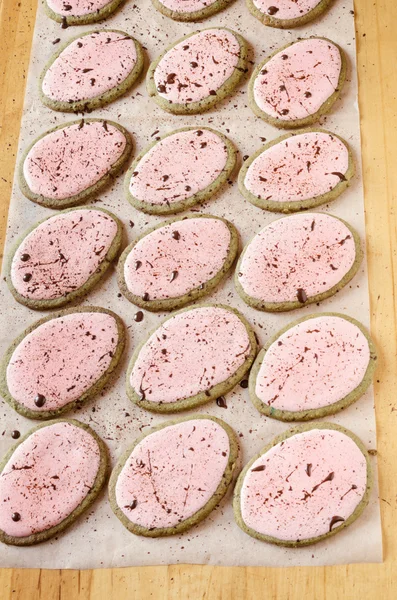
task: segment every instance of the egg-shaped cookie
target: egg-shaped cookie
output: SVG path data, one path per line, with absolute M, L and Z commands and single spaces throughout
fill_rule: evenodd
M 196 21 L 200 21 L 224 9 L 230 2 L 230 0 L 151 0 L 156 9 L 166 16 L 176 21 L 187 22 Z
M 117 123 L 101 119 L 83 119 L 63 124 L 43 134 L 32 143 L 24 154 L 20 162 L 18 175 L 20 188 L 24 195 L 38 204 L 55 209 L 60 209 L 77 205 L 98 194 L 114 179 L 129 158 L 132 150 L 132 139 L 127 130 Z
M 0 541 L 7 544 L 19 546 L 26 546 L 43 542 L 58 535 L 71 525 L 80 515 L 90 507 L 100 492 L 106 480 L 108 458 L 106 446 L 93 430 L 87 425 L 75 420 L 54 420 L 38 426 L 21 438 L 18 442 L 5 456 L 0 466 Z
M 234 493 L 234 510 L 237 523 L 244 532 L 256 539 L 281 546 L 302 547 L 327 539 L 343 530 L 359 517 L 368 503 L 372 484 L 372 472 L 367 451 L 360 439 L 350 431 L 332 423 L 321 422 L 292 429 L 278 436 L 248 463 L 239 476 Z
M 229 29 L 220 27 L 214 27 L 189 34 L 170 46 L 150 65 L 147 76 L 147 88 L 149 96 L 165 111 L 175 114 L 194 114 L 203 112 L 210 109 L 232 93 L 240 81 L 247 68 L 247 45 L 245 41 L 240 35 Z
M 70 26 L 91 24 L 105 19 L 113 14 L 125 0 L 45 0 L 44 7 L 47 14 L 50 18 L 60 23 L 65 27 Z
M 287 134 L 269 142 L 252 155 L 244 162 L 239 174 L 239 190 L 247 200 L 260 208 L 274 212 L 289 213 L 309 209 L 332 201 L 345 191 L 354 175 L 354 163 L 352 154 L 347 142 L 334 133 L 319 129 L 308 129 L 291 134 Z
M 278 219 L 265 227 L 247 244 L 240 257 L 235 272 L 235 283 L 237 291 L 246 303 L 257 309 L 272 312 L 279 312 L 297 309 L 312 303 L 317 303 L 333 295 L 344 287 L 357 273 L 363 257 L 360 238 L 355 230 L 344 221 L 334 216 L 323 213 L 300 213 Z
M 360 398 L 371 384 L 377 358 L 375 347 L 368 332 L 362 324 L 348 316 L 335 313 L 321 313 L 307 316 L 285 327 L 268 341 L 258 355 L 250 373 L 249 384 L 250 398 L 257 409 L 267 416 L 284 421 L 300 421 L 324 417 L 337 412 L 348 406 Z
M 132 87 L 142 71 L 144 60 L 141 45 L 134 38 L 122 31 L 109 29 L 89 31 L 71 39 L 57 51 L 44 68 L 39 80 L 39 91 L 41 100 L 45 106 L 56 111 L 68 112 L 87 111 L 101 107 L 112 102 L 121 96 Z
M 194 415 L 190 417 L 164 423 L 150 430 L 141 437 L 121 456 L 112 473 L 109 484 L 109 494 L 111 506 L 116 515 L 127 529 L 135 534 L 150 537 L 168 536 L 181 533 L 205 519 L 224 496 L 231 482 L 235 470 L 238 453 L 238 443 L 234 431 L 222 420 L 206 415 Z
M 288 29 L 298 27 L 307 24 L 322 15 L 332 4 L 333 0 L 246 0 L 247 5 L 251 13 L 260 21 L 267 26 L 284 29 Z
M 250 325 L 237 310 L 221 305 L 200 305 L 192 308 L 184 309 L 172 315 L 150 334 L 146 340 L 135 350 L 129 365 L 126 378 L 127 394 L 132 402 L 143 408 L 155 412 L 175 412 L 190 409 L 216 399 L 229 391 L 240 381 L 250 368 L 256 353 L 256 342 L 255 335 Z
M 123 322 L 116 314 L 109 310 L 97 307 L 84 307 L 59 312 L 35 322 L 16 338 L 7 351 L 0 365 L 0 392 L 4 399 L 19 413 L 26 417 L 36 419 L 47 419 L 57 417 L 73 409 L 81 407 L 86 401 L 98 393 L 108 381 L 119 362 L 124 348 L 125 334 Z
M 122 226 L 118 218 L 107 210 L 95 207 L 69 209 L 58 213 L 36 224 L 18 240 L 12 249 L 8 258 L 7 273 L 7 284 L 15 299 L 30 308 L 40 310 L 60 307 L 88 293 L 99 281 L 117 255 L 121 244 Z
M 249 104 L 254 113 L 259 117 L 274 126 L 287 129 L 308 126 L 318 121 L 321 116 L 328 113 L 340 95 L 345 82 L 347 66 L 344 52 L 337 44 L 325 38 L 313 37 L 296 41 L 277 50 L 257 66 L 252 75 L 249 84 Z
M 211 293 L 226 275 L 234 262 L 238 249 L 238 233 L 234 226 L 224 219 L 210 215 L 193 215 L 162 223 L 145 232 L 124 250 L 118 264 L 118 280 L 121 291 L 131 302 L 142 308 L 153 311 L 173 310 Z
M 236 164 L 237 150 L 230 140 L 221 133 L 207 127 L 194 127 L 172 131 L 146 147 L 135 159 L 127 173 L 125 181 L 125 190 L 127 198 L 134 207 L 148 214 L 161 215 L 174 214 L 188 209 L 209 199 L 227 182 L 233 171 Z

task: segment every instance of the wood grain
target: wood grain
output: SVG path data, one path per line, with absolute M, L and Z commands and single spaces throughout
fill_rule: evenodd
M 395 600 L 397 593 L 397 322 L 395 291 L 397 276 L 397 80 L 396 72 L 397 38 L 395 27 L 397 20 L 397 3 L 393 0 L 356 0 L 356 18 L 365 195 L 368 259 L 370 280 L 372 332 L 380 350 L 380 365 L 375 384 L 382 519 L 383 523 L 385 562 L 379 565 L 356 565 L 318 568 L 233 568 L 198 566 L 180 566 L 84 571 L 57 571 L 6 569 L 0 571 L 0 600 L 139 600 L 252 600 L 373 600 L 379 596 L 384 600 Z M 0 103 L 0 238 L 2 248 L 16 153 L 24 91 L 37 0 L 0 0 L 0 54 L 1 58 Z

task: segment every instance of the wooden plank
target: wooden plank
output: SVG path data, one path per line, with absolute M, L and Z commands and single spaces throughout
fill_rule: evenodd
M 357 565 L 317 568 L 272 569 L 268 568 L 220 568 L 204 566 L 181 566 L 84 571 L 52 571 L 5 569 L 0 571 L 1 600 L 134 600 L 230 600 L 234 599 L 299 600 L 373 600 L 379 595 L 384 600 L 394 600 L 397 596 L 397 441 L 397 319 L 395 293 L 397 274 L 397 172 L 395 164 L 397 152 L 397 78 L 395 71 L 397 52 L 397 36 L 394 29 L 397 18 L 397 3 L 393 0 L 356 0 L 359 78 L 367 232 L 368 261 L 370 278 L 372 331 L 380 351 L 380 364 L 375 385 L 382 517 L 384 533 L 385 562 L 380 565 Z M 17 145 L 27 68 L 37 0 L 2 0 L 0 6 L 0 54 L 1 58 L 0 95 L 0 246 L 3 241 Z

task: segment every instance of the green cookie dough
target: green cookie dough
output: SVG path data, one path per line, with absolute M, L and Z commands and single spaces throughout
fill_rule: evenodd
M 151 63 L 148 71 L 146 81 L 148 94 L 163 110 L 177 115 L 182 114 L 195 114 L 202 113 L 210 109 L 232 93 L 240 81 L 247 69 L 248 47 L 246 41 L 237 33 L 227 28 L 218 27 L 216 28 L 212 27 L 207 29 L 211 30 L 215 29 L 228 31 L 234 35 L 240 46 L 240 50 L 238 62 L 232 74 L 220 87 L 215 90 L 215 94 L 208 96 L 201 100 L 187 103 L 174 103 L 161 96 L 157 90 L 154 78 L 155 71 L 158 65 L 165 55 L 178 44 L 201 32 L 207 30 L 196 31 L 184 37 L 179 39 L 171 45 L 167 47 L 157 59 Z
M 122 225 L 120 221 L 114 214 L 107 210 L 93 206 L 87 206 L 75 208 L 67 209 L 40 221 L 28 229 L 17 241 L 11 249 L 7 259 L 6 268 L 6 275 L 8 287 L 17 302 L 35 310 L 43 310 L 59 308 L 86 295 L 100 280 L 111 265 L 112 261 L 116 259 L 119 252 L 122 240 Z M 11 273 L 12 262 L 14 257 L 25 237 L 33 231 L 40 225 L 49 219 L 74 211 L 79 211 L 81 210 L 93 210 L 102 212 L 111 217 L 117 224 L 117 233 L 107 253 L 98 267 L 83 285 L 67 294 L 53 299 L 29 299 L 20 294 L 15 288 L 12 282 Z
M 85 15 L 76 15 L 70 14 L 66 15 L 60 14 L 51 9 L 48 4 L 48 0 L 45 0 L 44 4 L 44 8 L 47 15 L 56 22 L 61 23 L 65 26 L 86 25 L 98 22 L 107 18 L 113 14 L 126 0 L 109 0 L 107 4 L 100 9 Z
M 218 285 L 226 275 L 232 266 L 237 255 L 239 244 L 239 238 L 238 233 L 234 225 L 225 219 L 211 215 L 202 214 L 176 218 L 159 224 L 146 231 L 124 250 L 119 260 L 117 269 L 118 283 L 121 291 L 126 298 L 135 305 L 153 312 L 174 310 L 182 307 L 187 304 L 211 293 Z M 154 231 L 170 224 L 188 219 L 199 219 L 201 218 L 209 218 L 223 221 L 229 229 L 231 237 L 227 255 L 221 269 L 205 282 L 182 296 L 171 297 L 163 299 L 145 300 L 140 296 L 135 295 L 129 290 L 124 277 L 124 268 L 125 262 L 129 254 L 138 242 Z
M 140 345 L 135 350 L 128 366 L 126 378 L 126 389 L 128 397 L 133 403 L 146 410 L 159 413 L 166 413 L 179 412 L 197 407 L 216 399 L 232 390 L 248 371 L 252 364 L 256 355 L 257 349 L 257 343 L 255 334 L 251 326 L 242 314 L 232 307 L 219 304 L 201 304 L 196 306 L 185 308 L 173 314 L 163 321 L 159 327 L 161 327 L 164 323 L 178 314 L 199 308 L 208 307 L 216 307 L 224 309 L 238 316 L 246 328 L 250 343 L 250 352 L 243 364 L 226 380 L 215 385 L 211 389 L 204 390 L 193 396 L 187 398 L 183 398 L 171 403 L 152 402 L 141 397 L 132 386 L 130 380 L 131 374 L 135 363 L 142 349 L 153 333 L 157 331 L 158 327 L 151 331 Z
M 211 198 L 228 180 L 235 169 L 237 158 L 237 151 L 233 143 L 225 136 L 221 133 L 208 127 L 188 127 L 177 130 L 175 130 L 163 136 L 158 140 L 153 142 L 144 149 L 136 158 L 127 172 L 125 179 L 125 193 L 129 202 L 138 210 L 148 214 L 159 215 L 166 215 L 179 213 L 204 202 Z M 133 175 L 139 169 L 139 165 L 141 161 L 150 150 L 163 140 L 178 133 L 188 131 L 194 131 L 196 130 L 205 130 L 217 135 L 223 141 L 227 151 L 227 161 L 224 168 L 217 178 L 208 186 L 189 197 L 179 201 L 170 203 L 165 200 L 163 205 L 147 202 L 139 199 L 133 196 L 130 191 L 130 182 Z M 174 160 L 178 160 L 178 156 L 174 156 Z
M 301 17 L 290 19 L 283 19 L 277 18 L 277 11 L 272 15 L 268 12 L 267 14 L 258 9 L 252 0 L 246 0 L 247 7 L 254 16 L 266 26 L 283 29 L 290 29 L 304 25 L 316 19 L 324 13 L 331 5 L 334 0 L 319 0 L 318 4 L 311 10 Z
M 66 529 L 83 513 L 91 506 L 98 496 L 106 481 L 109 465 L 108 451 L 106 446 L 99 436 L 87 425 L 79 421 L 72 419 L 57 419 L 52 421 L 48 421 L 35 427 L 22 437 L 18 441 L 8 452 L 3 459 L 0 465 L 0 473 L 2 473 L 7 463 L 17 448 L 32 434 L 39 429 L 63 422 L 69 423 L 86 431 L 95 439 L 98 444 L 100 455 L 100 463 L 96 477 L 93 485 L 81 503 L 62 521 L 59 524 L 48 529 L 25 537 L 20 537 L 10 536 L 0 529 L 0 541 L 8 545 L 23 546 L 28 546 L 44 542 L 63 532 Z
M 6 352 L 0 364 L 0 394 L 15 411 L 27 418 L 44 420 L 56 418 L 67 412 L 79 408 L 86 402 L 101 391 L 118 365 L 125 347 L 125 329 L 124 324 L 118 315 L 110 310 L 98 307 L 90 306 L 83 306 L 85 307 L 68 309 L 54 313 L 47 317 L 40 319 L 30 326 L 16 338 Z M 110 363 L 107 370 L 89 387 L 83 392 L 81 396 L 74 400 L 57 409 L 44 411 L 40 410 L 33 410 L 22 404 L 12 396 L 8 387 L 7 378 L 7 368 L 10 361 L 15 350 L 26 336 L 46 322 L 63 317 L 67 315 L 78 313 L 92 313 L 92 312 L 108 314 L 112 316 L 116 321 L 118 333 L 118 342 Z
M 21 191 L 30 200 L 40 205 L 53 209 L 62 209 L 81 204 L 87 200 L 96 196 L 111 183 L 119 172 L 120 172 L 132 153 L 133 145 L 132 139 L 128 131 L 123 127 L 117 123 L 109 120 L 97 119 L 83 119 L 62 124 L 46 132 L 33 141 L 23 154 L 19 164 L 18 173 L 18 180 Z M 31 190 L 24 176 L 24 164 L 27 157 L 32 148 L 42 139 L 54 132 L 71 126 L 77 124 L 84 124 L 93 122 L 103 122 L 105 126 L 109 125 L 115 127 L 125 136 L 126 142 L 125 148 L 121 156 L 101 178 L 95 183 L 77 194 L 65 198 L 59 199 L 50 198 L 36 193 Z M 85 168 L 82 164 L 81 169 Z
M 248 87 L 248 98 L 250 107 L 255 115 L 259 117 L 268 123 L 278 128 L 285 129 L 292 129 L 310 126 L 318 121 L 324 115 L 329 112 L 334 104 L 340 96 L 346 79 L 347 69 L 347 63 L 345 53 L 339 45 L 326 38 L 318 36 L 312 36 L 316 39 L 322 39 L 332 44 L 337 47 L 340 53 L 341 61 L 341 69 L 339 77 L 338 86 L 333 94 L 327 98 L 327 99 L 316 112 L 303 118 L 286 121 L 275 117 L 263 111 L 257 104 L 254 95 L 254 84 L 256 79 L 260 72 L 264 67 L 275 55 L 299 42 L 303 41 L 303 39 L 298 40 L 276 49 L 276 50 L 256 67 L 250 79 Z
M 119 459 L 111 474 L 109 482 L 109 498 L 112 509 L 115 514 L 126 528 L 132 533 L 151 538 L 169 536 L 182 533 L 194 526 L 203 520 L 214 510 L 226 493 L 232 481 L 235 470 L 239 452 L 239 448 L 237 438 L 233 429 L 222 420 L 208 415 L 197 414 L 187 417 L 181 418 L 163 423 L 151 429 L 135 441 Z M 199 419 L 212 420 L 222 427 L 226 432 L 228 436 L 230 445 L 230 452 L 227 465 L 220 482 L 214 494 L 206 504 L 190 517 L 182 521 L 177 525 L 172 527 L 156 528 L 146 528 L 131 521 L 126 516 L 120 509 L 117 503 L 115 490 L 119 476 L 125 464 L 128 460 L 135 447 L 146 437 L 164 428 L 184 422 Z
M 249 389 L 250 399 L 258 411 L 267 416 L 282 421 L 306 421 L 325 417 L 336 413 L 349 406 L 359 399 L 365 392 L 372 382 L 373 375 L 376 368 L 377 360 L 376 348 L 366 328 L 358 321 L 343 314 L 329 312 L 308 315 L 291 323 L 276 333 L 265 345 L 258 354 L 250 372 L 249 381 Z M 342 318 L 359 328 L 367 340 L 370 353 L 369 363 L 364 376 L 360 384 L 345 397 L 334 403 L 322 406 L 321 408 L 310 409 L 297 411 L 288 411 L 272 407 L 262 401 L 256 394 L 256 383 L 259 372 L 268 350 L 282 335 L 299 324 L 308 320 L 326 316 Z
M 133 85 L 139 77 L 143 69 L 144 63 L 144 56 L 142 48 L 139 42 L 123 31 L 112 29 L 103 29 L 101 30 L 92 30 L 78 35 L 70 39 L 58 49 L 45 66 L 39 79 L 39 92 L 40 98 L 43 104 L 54 111 L 69 112 L 85 112 L 102 107 L 112 102 L 126 93 Z M 45 95 L 42 89 L 43 80 L 48 70 L 64 50 L 73 42 L 86 36 L 95 33 L 105 32 L 103 31 L 118 33 L 125 37 L 131 38 L 134 42 L 137 55 L 137 60 L 132 70 L 129 74 L 121 83 L 99 95 L 89 99 L 83 98 L 76 101 L 62 101 L 54 100 Z
M 352 153 L 346 141 L 342 138 L 335 134 L 320 128 L 308 128 L 283 135 L 261 147 L 258 151 L 251 155 L 243 164 L 239 173 L 238 180 L 239 192 L 250 202 L 254 205 L 262 209 L 278 213 L 288 213 L 311 209 L 332 201 L 339 197 L 349 186 L 351 180 L 354 176 L 355 172 L 354 162 Z M 342 174 L 343 178 L 329 192 L 310 198 L 294 201 L 275 201 L 256 196 L 245 185 L 245 178 L 249 168 L 256 159 L 270 148 L 291 137 L 312 132 L 319 132 L 328 134 L 339 139 L 346 146 L 349 156 L 349 162 L 347 171 Z
M 362 513 L 368 503 L 373 483 L 373 477 L 368 452 L 361 440 L 352 432 L 334 423 L 320 422 L 315 424 L 303 425 L 290 430 L 278 436 L 274 439 L 249 461 L 240 474 L 238 478 L 234 492 L 233 504 L 235 519 L 239 527 L 246 533 L 252 537 L 262 541 L 280 546 L 291 547 L 295 548 L 307 546 L 329 538 L 335 535 L 353 523 Z M 247 526 L 243 520 L 241 512 L 241 501 L 240 496 L 244 480 L 247 473 L 254 462 L 276 445 L 293 436 L 300 433 L 312 430 L 313 429 L 331 429 L 343 433 L 352 439 L 362 453 L 365 459 L 367 468 L 367 483 L 366 490 L 360 502 L 352 514 L 344 521 L 328 533 L 312 538 L 290 541 L 281 539 L 263 534 Z M 293 516 L 293 508 L 291 512 Z

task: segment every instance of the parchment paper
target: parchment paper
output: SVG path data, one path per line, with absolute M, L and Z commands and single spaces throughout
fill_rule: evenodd
M 242 532 L 234 522 L 230 491 L 219 507 L 202 524 L 175 538 L 144 539 L 130 534 L 113 514 L 104 491 L 89 512 L 57 539 L 29 548 L 0 546 L 0 567 L 89 568 L 176 563 L 199 563 L 219 565 L 320 565 L 382 561 L 381 527 L 376 482 L 369 506 L 353 525 L 329 540 L 307 548 L 284 549 L 257 541 Z M 352 146 L 357 166 L 357 175 L 351 188 L 329 206 L 319 208 L 346 219 L 365 237 L 355 56 L 353 0 L 337 0 L 329 12 L 313 24 L 287 32 L 265 27 L 250 14 L 243 0 L 237 0 L 223 12 L 199 24 L 176 23 L 157 12 L 148 0 L 137 0 L 138 6 L 130 1 L 101 27 L 122 29 L 134 36 L 145 46 L 148 59 L 152 60 L 170 43 L 188 33 L 209 26 L 227 26 L 242 34 L 253 48 L 256 64 L 278 47 L 304 36 L 326 36 L 341 45 L 349 57 L 349 73 L 343 96 L 329 116 L 322 119 L 321 125 L 343 136 Z M 202 116 L 179 117 L 166 114 L 147 96 L 143 80 L 126 96 L 107 107 L 93 112 L 91 116 L 117 120 L 133 134 L 136 154 L 156 136 L 183 126 L 209 125 L 227 134 L 240 149 L 240 158 L 257 150 L 262 144 L 261 138 L 272 140 L 283 133 L 256 118 L 247 106 L 247 80 L 232 97 Z M 156 315 L 146 312 L 142 323 L 135 323 L 133 317 L 137 309 L 119 294 L 114 268 L 110 273 L 82 303 L 111 308 L 123 318 L 128 328 L 128 344 L 120 370 L 104 391 L 81 410 L 68 415 L 90 424 L 109 446 L 113 463 L 122 451 L 144 430 L 168 418 L 153 415 L 132 405 L 127 398 L 124 387 L 124 374 L 134 346 L 165 317 L 165 313 Z M 235 292 L 231 277 L 206 301 L 222 302 L 238 308 L 252 323 L 261 343 L 285 325 L 310 312 L 337 311 L 355 317 L 369 326 L 368 286 L 365 262 L 361 271 L 344 290 L 321 304 L 285 314 L 266 314 L 247 307 Z M 58 38 L 63 41 L 93 27 L 71 27 L 65 30 L 45 16 L 41 5 L 37 16 L 21 132 L 19 153 L 37 136 L 58 124 L 75 119 L 75 115 L 56 113 L 44 107 L 39 100 L 37 81 L 43 66 L 59 45 L 52 42 Z M 287 424 L 261 416 L 249 401 L 248 391 L 238 386 L 226 398 L 227 410 L 212 402 L 199 410 L 225 419 L 240 435 L 242 464 L 275 436 L 289 428 Z M 265 225 L 278 217 L 250 205 L 239 193 L 235 180 L 199 210 L 228 218 L 237 226 L 244 244 Z M 165 219 L 140 214 L 123 197 L 123 177 L 119 177 L 112 187 L 97 199 L 97 204 L 115 212 L 125 223 L 125 244 L 129 243 L 145 229 Z M 1 352 L 5 351 L 15 336 L 44 314 L 16 304 L 2 279 L 0 292 L 1 312 L 0 334 Z M 331 420 L 351 429 L 372 449 L 376 448 L 373 393 L 371 388 L 360 400 Z M 28 201 L 14 184 L 10 208 L 6 252 L 11 242 L 32 224 L 54 212 Z M 5 403 L 1 403 L 0 454 L 12 446 L 11 431 L 18 428 L 23 435 L 36 423 L 19 416 Z

